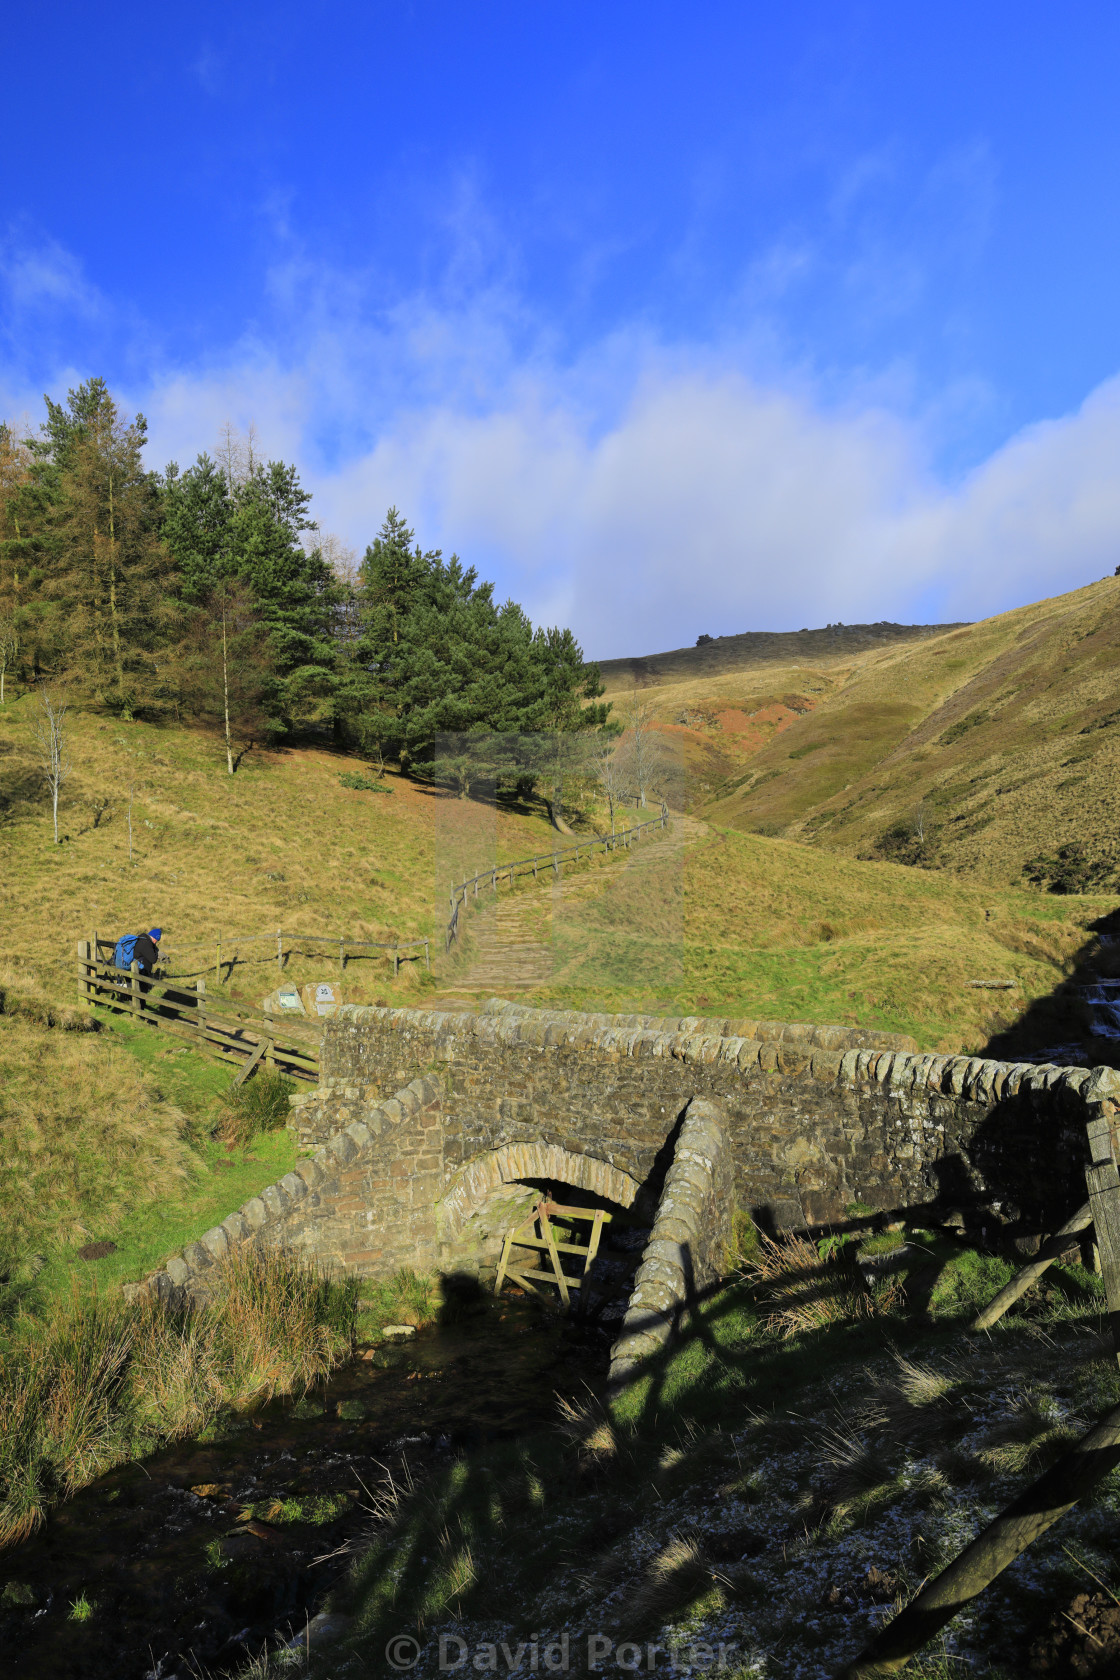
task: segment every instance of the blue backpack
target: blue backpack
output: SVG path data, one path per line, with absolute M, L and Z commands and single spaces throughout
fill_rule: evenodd
M 114 950 L 113 965 L 119 969 L 129 970 L 134 959 L 135 947 L 138 935 L 133 934 L 124 936 L 118 940 Z

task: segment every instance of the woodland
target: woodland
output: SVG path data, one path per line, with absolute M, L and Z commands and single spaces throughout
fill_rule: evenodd
M 295 466 L 261 457 L 252 431 L 243 439 L 228 425 L 214 457 L 202 451 L 191 466 L 152 471 L 144 462 L 147 421 L 124 412 L 102 379 L 92 378 L 70 391 L 64 404 L 45 397 L 46 419 L 31 436 L 0 424 L 0 681 L 33 680 L 126 720 L 141 717 L 224 729 L 230 775 L 247 745 L 320 736 L 422 775 L 437 773 L 436 746 L 441 736 L 498 733 L 505 738 L 610 729 L 599 678 L 568 628 L 535 628 L 516 601 L 496 602 L 493 587 L 454 555 L 423 549 L 395 507 L 360 557 L 318 527 Z

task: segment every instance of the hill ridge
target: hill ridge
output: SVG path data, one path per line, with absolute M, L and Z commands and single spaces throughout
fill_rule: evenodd
M 862 624 L 833 624 L 822 628 L 780 632 L 749 631 L 716 637 L 700 644 L 652 654 L 595 661 L 607 686 L 615 687 L 628 675 L 638 687 L 664 678 L 717 675 L 737 669 L 744 660 L 754 663 L 812 660 L 835 657 L 880 646 L 931 638 L 954 630 L 969 627 L 969 621 L 930 625 L 904 625 L 888 621 Z

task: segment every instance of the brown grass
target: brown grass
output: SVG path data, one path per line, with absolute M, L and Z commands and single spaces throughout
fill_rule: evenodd
M 787 1338 L 838 1323 L 887 1314 L 899 1306 L 904 1296 L 901 1283 L 888 1279 L 868 1285 L 851 1266 L 822 1259 L 814 1242 L 797 1234 L 778 1242 L 760 1233 L 757 1256 L 744 1267 L 743 1274 L 753 1288 L 765 1315 L 763 1328 Z
M 0 708 L 0 840 L 6 860 L 0 884 L 0 945 L 26 954 L 54 999 L 69 1001 L 75 990 L 76 942 L 95 929 L 104 937 L 158 924 L 164 929 L 164 953 L 175 972 L 209 971 L 212 991 L 216 936 L 223 933 L 223 957 L 241 956 L 230 986 L 236 997 L 259 998 L 276 986 L 275 929 L 359 940 L 411 939 L 434 933 L 443 904 L 435 885 L 437 850 L 451 869 L 461 840 L 473 863 L 546 850 L 552 832 L 543 816 L 501 811 L 478 815 L 480 808 L 389 774 L 382 794 L 346 789 L 338 780 L 357 760 L 315 748 L 253 753 L 231 779 L 218 742 L 200 731 L 113 720 L 74 710 L 69 714 L 75 772 L 63 791 L 60 821 L 65 843 L 52 846 L 49 810 L 29 742 L 33 696 L 26 695 Z M 395 986 L 390 961 L 380 958 L 349 962 L 343 979 L 348 998 L 407 997 L 419 981 L 418 969 L 407 964 Z M 284 973 L 285 982 L 338 977 L 337 948 L 325 944 L 293 957 Z M 133 785 L 133 864 L 128 862 L 129 785 Z M 265 942 L 236 948 L 235 935 L 267 935 Z
M 118 1226 L 128 1210 L 138 1204 L 175 1196 L 198 1168 L 183 1114 L 158 1098 L 131 1055 L 98 1035 L 45 1028 L 29 1007 L 16 1015 L 0 1014 L 0 1148 L 5 1166 L 0 1182 L 0 1214 L 7 1243 L 18 1249 L 55 1242 L 80 1243 L 96 1228 L 99 1235 Z M 0 977 L 9 1001 L 37 997 L 5 971 Z M 51 1006 L 42 1012 L 53 1019 Z
M 0 1547 L 18 1541 L 38 1527 L 51 1503 L 84 1485 L 113 1464 L 153 1449 L 159 1442 L 193 1434 L 225 1408 L 259 1403 L 275 1394 L 304 1391 L 351 1351 L 355 1289 L 336 1285 L 313 1268 L 279 1253 L 242 1250 L 221 1264 L 213 1305 L 197 1311 L 171 1312 L 151 1299 L 129 1305 L 89 1296 L 53 1305 L 45 1319 L 18 1318 L 0 1348 L 0 1404 L 6 1424 L 0 1439 Z

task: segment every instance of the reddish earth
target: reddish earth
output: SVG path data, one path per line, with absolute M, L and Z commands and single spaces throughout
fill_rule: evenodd
M 1077 1594 L 1063 1611 L 1054 1617 L 1032 1653 L 1031 1673 L 1065 1680 L 1120 1680 L 1120 1604 L 1115 1597 L 1103 1591 Z

